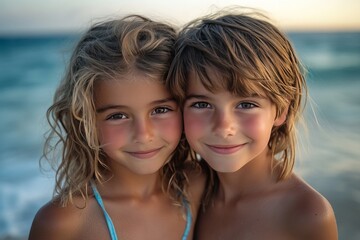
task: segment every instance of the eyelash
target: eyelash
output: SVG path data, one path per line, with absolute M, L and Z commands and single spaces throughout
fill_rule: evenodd
M 118 120 L 125 119 L 128 117 L 124 114 L 120 113 L 116 113 L 114 114 L 113 114 L 106 118 L 106 120 Z M 117 117 L 120 116 L 122 117 Z
M 210 103 L 204 102 L 196 102 L 192 104 L 191 103 L 191 107 L 197 108 L 200 109 L 206 108 L 210 108 L 212 107 L 207 107 L 212 105 L 208 104 Z M 206 105 L 208 106 L 206 107 L 202 106 L 201 108 L 200 104 L 202 105 Z
M 164 114 L 174 110 L 170 109 L 172 108 L 166 107 L 158 107 L 154 109 L 151 114 L 153 115 L 156 114 Z M 155 112 L 160 109 L 161 109 L 161 112 Z
M 191 107 L 199 109 L 212 108 L 211 104 L 210 104 L 206 102 L 196 102 L 192 104 L 191 103 Z M 253 103 L 249 102 L 242 102 L 237 105 L 237 108 L 242 109 L 251 109 L 257 107 L 257 105 Z M 204 106 L 205 105 L 207 106 Z
M 171 108 L 167 107 L 156 107 L 151 113 L 151 115 L 165 114 L 166 113 L 173 111 Z M 122 113 L 115 113 L 106 118 L 106 120 L 120 120 L 129 118 L 124 114 Z
M 251 109 L 257 107 L 257 105 L 253 103 L 249 102 L 243 102 L 239 104 L 238 105 L 238 109 L 240 105 L 241 106 L 243 106 L 239 108 L 242 109 Z

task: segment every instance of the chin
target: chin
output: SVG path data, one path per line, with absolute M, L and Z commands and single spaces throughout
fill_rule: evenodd
M 132 171 L 134 172 L 138 175 L 142 176 L 155 174 L 158 173 L 159 173 L 160 168 L 156 168 L 158 169 L 143 169 L 136 171 Z
M 223 162 L 221 163 L 209 164 L 211 168 L 217 172 L 222 173 L 233 173 L 241 169 L 242 165 L 240 166 L 237 164 L 224 164 Z
M 139 167 L 139 166 L 136 167 L 132 169 L 132 172 L 136 173 L 138 175 L 149 175 L 159 173 L 159 171 L 163 166 L 163 165 L 159 163 L 160 164 L 153 164 L 145 166 L 143 165 Z

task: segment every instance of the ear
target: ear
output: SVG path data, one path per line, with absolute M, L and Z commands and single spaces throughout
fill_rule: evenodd
M 280 115 L 276 118 L 274 122 L 274 126 L 281 126 L 286 121 L 288 112 L 289 106 L 287 106 Z

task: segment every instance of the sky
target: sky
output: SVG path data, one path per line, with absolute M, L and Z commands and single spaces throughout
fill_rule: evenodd
M 287 30 L 360 30 L 360 0 L 217 0 L 182 0 L 176 1 L 164 0 L 50 0 L 0 0 L 0 34 L 21 34 L 44 33 L 78 32 L 88 27 L 95 22 L 109 18 L 131 14 L 142 14 L 160 20 L 165 20 L 180 25 L 203 15 L 228 6 L 237 5 L 259 9 L 265 13 L 280 27 Z

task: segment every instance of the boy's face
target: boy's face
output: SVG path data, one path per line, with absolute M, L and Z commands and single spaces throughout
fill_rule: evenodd
M 235 172 L 254 159 L 260 157 L 268 152 L 268 144 L 273 126 L 281 125 L 285 121 L 286 115 L 276 118 L 276 109 L 269 99 L 257 96 L 242 97 L 236 96 L 225 90 L 212 93 L 203 86 L 199 79 L 192 75 L 190 75 L 186 101 L 184 107 L 184 126 L 187 139 L 191 147 L 204 158 L 207 163 L 215 170 L 219 172 Z
M 171 156 L 179 142 L 181 136 L 182 130 L 181 112 L 177 104 L 161 82 L 156 80 L 152 80 L 141 74 L 134 74 L 123 77 L 118 80 L 101 81 L 95 84 L 95 105 L 97 112 L 97 125 L 99 140 L 103 150 L 106 154 L 108 158 L 108 163 L 114 171 L 118 170 L 129 171 L 136 174 L 149 174 L 154 173 L 160 169 Z

